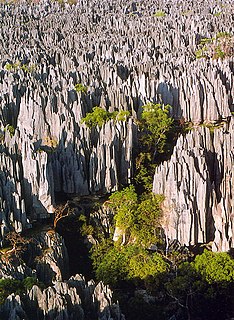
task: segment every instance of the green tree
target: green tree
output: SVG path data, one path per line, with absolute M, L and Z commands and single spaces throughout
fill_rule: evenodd
M 102 280 L 105 284 L 117 285 L 116 284 L 121 281 L 126 280 L 127 276 L 127 263 L 128 265 L 127 257 L 124 253 L 124 247 L 118 247 L 114 246 L 103 256 L 102 260 L 98 266 L 96 270 L 96 276 L 98 280 Z
M 148 150 L 153 151 L 154 155 L 158 152 L 159 153 L 163 153 L 167 137 L 167 134 L 170 130 L 173 124 L 173 119 L 170 117 L 169 112 L 172 106 L 168 105 L 163 107 L 159 104 L 149 103 L 143 107 L 143 111 L 141 117 L 143 128 L 142 128 L 145 133 L 142 137 L 143 145 L 148 146 Z
M 234 282 L 234 260 L 227 253 L 223 252 L 219 253 L 215 253 L 207 250 L 205 250 L 203 254 L 196 257 L 194 263 L 194 267 L 197 272 L 199 272 L 203 280 L 210 284 L 215 283 L 220 283 L 224 287 L 227 283 Z
M 137 194 L 133 185 L 129 185 L 131 186 L 127 187 L 120 191 L 118 191 L 112 194 L 109 198 L 109 199 L 108 203 L 109 207 L 113 209 L 115 213 L 115 217 L 116 225 L 124 230 L 126 230 L 131 229 L 135 222 L 136 216 L 135 218 L 138 203 L 138 199 Z
M 223 319 L 225 314 L 232 313 L 232 305 L 234 285 L 234 260 L 226 253 L 216 253 L 205 250 L 203 254 L 197 255 L 194 261 L 190 263 L 186 262 L 180 264 L 173 278 L 169 282 L 165 283 L 165 287 L 169 296 L 186 315 L 181 318 L 190 319 L 211 319 L 216 320 Z
M 158 253 L 150 253 L 143 249 L 139 248 L 137 253 L 136 253 L 130 258 L 128 268 L 128 278 L 132 279 L 137 278 L 147 281 L 150 277 L 152 279 L 163 273 L 167 272 L 169 270 L 169 266 Z
M 148 191 L 148 192 L 152 190 L 152 186 L 153 178 L 157 161 L 162 158 L 162 154 L 165 156 L 172 147 L 168 148 L 167 140 L 170 132 L 172 131 L 173 123 L 174 122 L 169 113 L 171 106 L 167 105 L 163 107 L 159 104 L 149 103 L 144 106 L 139 124 L 140 130 L 140 135 L 139 140 L 140 144 L 140 151 L 137 157 L 136 162 L 136 170 L 135 181 L 138 187 L 142 190 Z
M 84 94 L 87 94 L 88 88 L 81 83 L 79 83 L 75 85 L 75 88 L 76 92 Z
M 148 194 L 145 194 L 142 198 L 137 208 L 136 215 L 136 222 L 133 228 L 133 233 L 137 239 L 138 242 L 145 246 L 149 246 L 153 243 L 157 243 L 159 240 L 159 236 L 157 231 L 160 224 L 160 219 L 162 215 L 161 205 L 164 198 L 162 195 L 156 195 L 152 193 Z
M 160 255 L 156 253 L 151 253 L 137 245 L 128 245 L 126 246 L 115 246 L 110 249 L 104 256 L 101 262 L 97 267 L 96 273 L 98 280 L 102 280 L 104 283 L 114 285 L 118 284 L 118 282 L 130 280 L 136 283 L 140 281 L 146 282 L 153 279 L 159 275 L 168 271 L 169 267 L 168 263 L 166 263 Z

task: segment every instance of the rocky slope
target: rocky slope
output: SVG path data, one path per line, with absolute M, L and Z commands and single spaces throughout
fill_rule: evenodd
M 91 281 L 86 283 L 83 277 L 76 275 L 75 277 L 71 277 L 68 281 L 62 282 L 57 282 L 55 285 L 42 290 L 36 285 L 22 297 L 13 293 L 7 299 L 5 303 L 1 308 L 0 314 L 2 319 L 16 320 L 25 319 L 44 319 L 48 320 L 52 319 L 73 320 L 94 319 L 107 320 L 124 320 L 125 318 L 121 313 L 118 304 L 112 303 L 112 291 L 101 283 L 95 285 L 95 283 Z
M 0 154 L 1 234 L 13 228 L 18 232 L 30 225 L 33 220 L 45 218 L 54 210 L 55 196 L 58 192 L 70 194 L 81 194 L 110 192 L 117 189 L 119 185 L 129 183 L 133 172 L 133 150 L 135 150 L 137 129 L 135 122 L 131 119 L 127 122 L 110 122 L 101 128 L 94 128 L 90 130 L 80 123 L 81 118 L 94 106 L 98 105 L 111 111 L 120 109 L 131 110 L 133 118 L 138 116 L 144 103 L 151 101 L 172 104 L 171 114 L 176 118 L 195 123 L 227 119 L 233 110 L 233 59 L 196 59 L 194 55 L 201 37 L 213 37 L 219 32 L 233 32 L 232 3 L 227 1 L 221 6 L 209 1 L 192 2 L 131 2 L 127 3 L 103 1 L 99 3 L 81 1 L 75 6 L 63 5 L 46 2 L 30 5 L 23 3 L 17 6 L 1 4 L 0 70 L 0 100 L 1 150 Z M 87 93 L 76 92 L 75 86 L 78 82 L 87 87 Z M 164 10 L 165 16 L 157 17 L 158 10 Z
M 233 247 L 234 181 L 234 108 L 233 57 L 214 59 L 197 59 L 196 54 L 201 38 L 215 38 L 221 32 L 233 33 L 233 0 L 224 0 L 221 4 L 214 0 L 166 1 L 80 0 L 74 5 L 43 1 L 30 3 L 0 4 L 0 232 L 0 244 L 4 243 L 6 232 L 15 230 L 18 234 L 30 228 L 36 223 L 51 218 L 56 205 L 68 197 L 92 194 L 105 194 L 131 182 L 138 145 L 138 120 L 144 103 L 152 102 L 172 105 L 171 116 L 182 123 L 190 121 L 192 129 L 179 137 L 170 159 L 159 166 L 155 171 L 153 192 L 165 194 L 163 224 L 167 241 L 175 239 L 186 245 L 211 242 L 214 250 L 221 251 Z M 46 290 L 35 286 L 19 297 L 16 293 L 9 296 L 0 311 L 0 319 L 100 319 L 104 320 L 123 319 L 118 304 L 114 304 L 111 291 L 102 284 L 86 283 L 82 276 L 77 275 L 69 279 L 67 251 L 62 238 L 57 234 L 43 231 L 30 244 L 24 261 L 1 254 L 0 277 L 22 279 L 26 276 L 35 276 L 47 285 Z M 87 128 L 81 120 L 95 106 L 99 106 L 111 112 L 117 110 L 129 110 L 132 116 L 126 121 L 109 121 L 101 127 Z M 84 90 L 75 90 L 76 84 L 82 84 Z
M 233 245 L 233 219 L 234 207 L 233 188 L 234 178 L 233 174 L 234 162 L 234 120 L 232 116 L 229 123 L 226 127 L 216 128 L 212 133 L 208 127 L 195 127 L 187 134 L 179 138 L 173 152 L 171 159 L 158 167 L 155 174 L 153 191 L 156 193 L 161 193 L 165 195 L 164 208 L 164 214 L 162 223 L 166 236 L 170 239 L 177 239 L 184 244 L 189 245 L 212 242 L 214 251 L 228 251 Z
M 5 302 L 0 305 L 0 319 L 25 319 L 76 319 L 83 320 L 81 319 L 124 320 L 124 316 L 121 313 L 118 303 L 113 303 L 112 295 L 112 291 L 101 282 L 97 283 L 90 281 L 86 283 L 84 278 L 78 274 L 69 278 L 68 261 L 67 250 L 61 237 L 52 230 L 48 230 L 32 235 L 30 243 L 25 244 L 25 253 L 9 250 L 1 254 L 0 273 L 1 278 L 8 278 L 22 280 L 28 277 L 33 277 L 41 282 L 39 285 L 35 285 L 22 294 L 15 292 L 8 296 Z M 42 283 L 46 288 L 41 288 Z

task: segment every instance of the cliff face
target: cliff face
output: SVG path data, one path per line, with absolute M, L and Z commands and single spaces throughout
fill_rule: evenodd
M 232 15 L 232 4 L 227 1 L 222 8 L 214 2 L 207 1 L 179 3 L 175 1 L 162 3 L 153 1 L 128 3 L 101 1 L 100 3 L 81 1 L 75 6 L 61 6 L 57 3 L 22 4 L 15 6 L 1 4 L 0 69 L 0 124 L 1 128 L 0 165 L 0 183 L 1 235 L 13 228 L 18 232 L 29 226 L 33 220 L 45 218 L 54 210 L 55 196 L 60 193 L 73 194 L 103 193 L 116 190 L 120 184 L 129 184 L 133 171 L 133 152 L 137 144 L 137 128 L 133 119 L 123 122 L 108 122 L 101 128 L 88 129 L 80 121 L 96 104 L 110 111 L 123 109 L 131 111 L 133 118 L 140 114 L 142 105 L 149 101 L 172 104 L 171 114 L 174 118 L 197 123 L 229 119 L 233 110 L 233 59 L 195 59 L 196 47 L 202 37 L 213 37 L 220 31 L 233 32 Z M 158 178 L 175 160 L 178 167 L 190 166 L 188 172 L 193 175 L 205 175 L 204 182 L 209 195 L 200 208 L 201 221 L 206 221 L 206 216 L 213 217 L 211 206 L 218 208 L 215 212 L 221 218 L 232 198 L 225 177 L 213 178 L 207 158 L 216 163 L 217 169 L 231 170 L 231 159 L 227 168 L 223 148 L 230 154 L 232 145 L 228 146 L 228 135 L 216 132 L 212 143 L 207 130 L 198 129 L 179 140 L 171 161 L 157 169 L 154 191 L 166 193 L 167 197 L 186 207 L 189 212 L 195 208 L 187 208 L 189 203 L 200 203 L 200 197 L 194 191 L 189 196 L 194 197 L 194 201 L 178 195 L 171 197 L 167 190 L 165 177 Z M 191 231 L 185 242 L 212 238 L 212 231 L 205 232 L 205 223 L 198 221 L 197 225 L 202 225 L 202 232 Z M 173 160 L 178 148 L 183 147 L 185 153 L 187 144 L 192 146 L 194 155 L 180 163 L 182 159 Z M 202 155 L 199 145 L 192 145 L 196 139 L 205 144 L 207 156 Z M 190 212 L 183 230 L 194 229 Z M 75 91 L 75 86 L 78 82 L 87 87 L 87 93 Z M 220 197 L 212 193 L 215 188 L 222 192 L 224 204 L 220 205 Z M 188 176 L 170 178 L 179 186 L 178 178 L 185 184 Z M 165 10 L 166 16 L 156 17 L 159 9 Z M 221 237 L 216 229 L 215 238 Z M 188 233 L 180 229 L 179 234 Z
M 214 250 L 222 251 L 226 251 L 233 246 L 233 217 L 234 209 L 233 186 L 234 178 L 233 173 L 234 157 L 234 119 L 232 118 L 227 128 L 222 127 L 215 129 L 212 134 L 207 127 L 198 127 L 193 129 L 187 134 L 179 138 L 173 152 L 173 154 L 170 160 L 160 165 L 156 170 L 153 189 L 154 193 L 161 193 L 165 195 L 164 208 L 164 214 L 162 223 L 166 236 L 170 239 L 177 239 L 182 243 L 188 245 L 199 243 L 206 243 L 212 241 Z

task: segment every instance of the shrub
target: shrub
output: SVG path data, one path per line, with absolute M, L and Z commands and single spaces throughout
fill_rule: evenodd
M 10 134 L 11 137 L 13 137 L 15 133 L 15 129 L 14 126 L 13 126 L 9 124 L 5 127 L 4 131 L 6 131 L 7 130 Z
M 85 123 L 86 126 L 90 128 L 98 126 L 100 127 L 108 121 L 112 119 L 116 120 L 117 121 L 126 121 L 130 116 L 130 112 L 128 111 L 121 110 L 119 111 L 109 112 L 104 109 L 100 107 L 95 107 L 91 110 L 93 111 L 89 113 L 82 119 L 81 123 Z
M 198 59 L 202 58 L 223 59 L 227 57 L 232 57 L 234 54 L 234 38 L 230 33 L 226 32 L 220 32 L 213 38 L 204 38 L 200 40 L 199 48 L 195 53 L 196 58 Z
M 23 288 L 22 283 L 21 281 L 14 279 L 6 278 L 2 279 L 4 278 L 0 279 L 0 304 L 3 304 L 8 296 L 13 293 L 17 294 L 21 294 L 23 292 Z
M 114 193 L 109 197 L 109 201 L 108 202 L 109 206 L 113 209 L 115 213 L 115 217 L 116 225 L 126 230 L 132 227 L 135 221 L 135 215 L 137 207 L 137 203 L 138 201 L 136 192 L 134 186 L 130 185 L 130 186 Z
M 168 271 L 169 267 L 168 263 L 166 263 L 160 255 L 156 253 L 151 253 L 144 249 L 138 246 L 134 245 L 129 245 L 124 247 L 116 246 L 112 247 L 104 256 L 101 262 L 98 266 L 96 272 L 97 278 L 107 284 L 116 285 L 118 282 L 130 280 L 135 282 L 142 281 L 147 281 L 151 278 L 154 278 L 163 273 Z
M 100 263 L 97 268 L 96 273 L 97 279 L 102 281 L 106 284 L 116 285 L 119 281 L 126 280 L 127 276 L 127 263 L 128 265 L 127 257 L 124 253 L 124 249 L 119 247 L 112 247 L 103 257 Z
M 205 250 L 203 254 L 199 255 L 195 258 L 194 267 L 197 272 L 199 272 L 203 279 L 210 284 L 215 283 L 220 283 L 225 286 L 229 282 L 234 282 L 234 260 L 228 254 L 223 252 L 221 253 L 216 253 L 206 250 Z
M 116 116 L 114 118 L 118 121 L 125 121 L 130 117 L 130 113 L 129 111 L 121 110 L 118 112 L 117 112 Z
M 136 237 L 138 243 L 146 247 L 153 243 L 157 243 L 159 239 L 158 230 L 160 223 L 160 219 L 162 215 L 161 205 L 164 198 L 162 195 L 156 195 L 151 193 L 144 196 L 139 203 L 136 213 L 136 222 L 133 228 L 132 234 Z
M 110 197 L 108 203 L 110 207 L 114 210 L 115 214 L 114 218 L 116 222 L 116 226 L 120 228 L 125 232 L 127 232 L 133 240 L 141 245 L 148 247 L 147 246 L 158 241 L 157 229 L 159 225 L 159 221 L 161 216 L 161 204 L 164 198 L 160 195 L 146 194 L 139 200 L 134 187 L 132 185 L 128 187 L 114 193 Z
M 17 61 L 19 62 L 11 63 L 6 63 L 5 68 L 8 71 L 13 71 L 15 72 L 17 70 L 22 70 L 27 73 L 31 73 L 35 71 L 36 69 L 36 65 L 34 64 L 21 64 L 21 62 Z
M 147 280 L 150 278 L 154 278 L 161 274 L 166 272 L 169 270 L 169 266 L 158 253 L 150 253 L 145 250 L 141 249 L 138 249 L 138 252 L 131 257 L 129 261 L 129 263 L 128 278 L 133 279 Z
M 79 83 L 75 85 L 75 88 L 76 92 L 83 94 L 81 93 L 86 94 L 87 94 L 88 88 L 81 83 Z
M 82 119 L 81 123 L 85 123 L 86 126 L 90 128 L 98 126 L 100 127 L 112 118 L 112 114 L 100 107 L 94 107 L 92 111 L 92 112 L 86 114 L 88 115 Z
M 165 17 L 166 15 L 167 14 L 163 11 L 161 10 L 159 10 L 154 13 L 154 17 Z

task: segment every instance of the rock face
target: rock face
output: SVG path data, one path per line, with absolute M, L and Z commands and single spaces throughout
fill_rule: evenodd
M 164 215 L 162 223 L 167 238 L 179 240 L 183 244 L 189 245 L 201 243 L 213 242 L 213 250 L 226 251 L 233 246 L 234 239 L 233 234 L 234 230 L 233 225 L 234 201 L 233 187 L 234 179 L 234 118 L 232 117 L 228 126 L 215 129 L 212 134 L 208 128 L 202 127 L 193 128 L 187 135 L 179 137 L 172 156 L 170 160 L 161 164 L 155 171 L 153 192 L 165 195 L 164 208 Z
M 9 250 L 1 253 L 0 266 L 0 278 L 12 278 L 22 280 L 26 277 L 35 277 L 47 285 L 69 278 L 69 269 L 68 265 L 69 263 L 67 249 L 61 236 L 52 230 L 48 231 L 41 231 L 38 235 L 34 235 L 29 243 L 25 245 L 21 251 L 13 250 Z
M 58 319 L 65 320 L 80 320 L 89 319 L 112 320 L 124 320 L 125 318 L 121 313 L 118 304 L 112 303 L 112 293 L 110 289 L 102 284 L 101 282 L 96 285 L 91 281 L 86 283 L 83 277 L 77 275 L 64 282 L 58 282 L 52 287 L 42 290 L 36 285 L 21 298 L 13 293 L 6 300 L 0 311 L 1 319 L 10 319 L 15 320 L 32 319 L 41 320 L 39 319 L 50 320 Z
M 12 293 L 0 307 L 0 318 L 3 320 L 16 320 L 35 319 L 39 320 L 43 319 L 52 320 L 56 319 L 67 320 L 97 319 L 104 320 L 123 320 L 125 319 L 120 310 L 118 303 L 114 303 L 111 290 L 101 282 L 97 284 L 93 281 L 86 283 L 84 277 L 78 274 L 69 278 L 68 261 L 67 251 L 62 238 L 56 233 L 51 230 L 41 232 L 33 237 L 33 241 L 29 243 L 27 249 L 20 257 L 12 252 L 1 255 L 0 274 L 0 278 L 11 278 L 21 280 L 21 281 L 27 277 L 33 277 L 39 280 L 47 288 L 45 289 L 35 285 L 25 293 L 20 295 Z
M 123 2 L 119 0 L 98 2 L 81 0 L 76 5 L 42 2 L 32 4 L 22 3 L 15 6 L 0 4 L 0 142 L 0 202 L 1 240 L 7 231 L 13 229 L 19 232 L 30 226 L 32 221 L 47 218 L 54 209 L 54 205 L 60 193 L 85 195 L 91 193 L 104 193 L 116 190 L 120 184 L 124 185 L 132 181 L 134 152 L 137 145 L 137 127 L 133 119 L 140 115 L 142 105 L 150 101 L 172 105 L 171 114 L 174 118 L 197 123 L 227 119 L 234 110 L 233 97 L 234 88 L 233 79 L 233 59 L 196 59 L 195 55 L 200 39 L 204 37 L 215 37 L 219 31 L 233 32 L 232 10 L 233 6 L 231 1 L 226 0 L 222 7 L 215 1 L 191 1 L 187 2 L 169 1 Z M 100 106 L 109 111 L 120 110 L 131 110 L 132 117 L 127 121 L 110 121 L 101 127 L 89 129 L 80 120 L 95 106 Z M 87 90 L 75 90 L 76 84 L 82 84 Z M 165 14 L 161 17 L 157 14 L 158 10 L 163 10 Z

